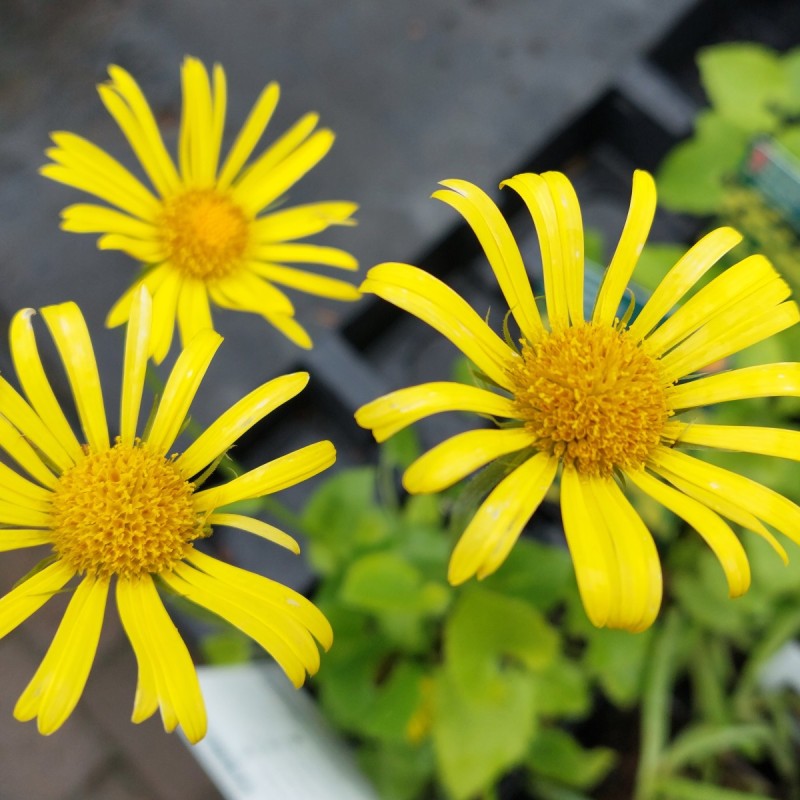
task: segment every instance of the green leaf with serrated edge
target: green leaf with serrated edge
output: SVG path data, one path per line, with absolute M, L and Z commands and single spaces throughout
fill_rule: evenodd
M 593 787 L 605 778 L 616 762 L 616 753 L 608 748 L 585 749 L 566 731 L 555 728 L 540 728 L 534 737 L 529 750 L 527 765 L 537 775 L 552 779 L 572 788 L 585 790 Z
M 718 725 L 699 724 L 691 725 L 683 730 L 671 743 L 662 757 L 664 770 L 669 773 L 674 773 L 687 766 L 700 764 L 711 758 L 737 752 L 744 755 L 751 761 L 757 760 L 773 736 L 770 727 L 764 724 Z
M 588 673 L 597 679 L 605 694 L 616 704 L 624 708 L 632 706 L 641 694 L 645 666 L 652 636 L 651 629 L 637 634 L 622 631 L 606 629 L 593 629 L 589 634 L 583 662 Z
M 313 567 L 322 574 L 327 574 L 351 561 L 353 555 L 361 549 L 374 546 L 387 538 L 393 521 L 387 511 L 377 506 L 375 499 L 375 471 L 370 466 L 339 471 L 322 483 L 306 504 L 302 516 L 302 526 L 310 541 L 306 551 Z
M 447 669 L 443 669 L 437 676 L 434 693 L 435 716 L 432 731 L 439 776 L 452 800 L 466 800 L 486 791 L 503 774 L 521 762 L 527 751 L 529 742 L 535 731 L 536 721 L 532 688 L 527 676 L 511 671 L 493 681 L 492 691 L 478 694 L 463 687 Z
M 591 709 L 592 699 L 589 678 L 584 668 L 578 663 L 563 657 L 559 657 L 547 667 L 531 676 L 534 689 L 535 705 L 540 716 L 559 720 L 583 718 Z
M 382 800 L 416 800 L 423 796 L 427 785 L 434 781 L 435 765 L 432 747 L 427 743 L 416 746 L 409 744 L 387 743 L 367 744 L 357 753 L 360 766 L 375 786 Z
M 515 666 L 532 671 L 545 669 L 557 656 L 559 645 L 558 633 L 537 609 L 522 601 L 495 593 L 476 586 L 470 586 L 463 590 L 446 622 L 444 637 L 445 661 L 450 674 L 464 689 L 477 697 L 493 691 L 497 680 Z
M 712 106 L 724 118 L 748 133 L 769 132 L 775 128 L 781 118 L 777 110 L 786 105 L 790 92 L 789 75 L 775 51 L 755 43 L 728 43 L 705 48 L 699 51 L 697 61 L 701 81 Z
M 661 163 L 656 176 L 659 202 L 665 209 L 698 214 L 709 214 L 719 210 L 723 201 L 726 179 L 736 173 L 750 136 L 732 123 L 709 111 L 698 113 L 694 135 L 672 149 Z
M 572 565 L 568 550 L 564 547 L 543 544 L 529 538 L 522 538 L 517 542 L 501 567 L 482 582 L 484 588 L 523 600 L 543 611 L 548 611 L 565 598 L 571 581 Z

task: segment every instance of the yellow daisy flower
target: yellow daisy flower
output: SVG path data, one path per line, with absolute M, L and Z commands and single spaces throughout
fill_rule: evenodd
M 137 288 L 144 283 L 153 297 L 152 356 L 159 363 L 169 351 L 176 319 L 184 347 L 200 329 L 213 327 L 209 300 L 222 308 L 258 313 L 300 347 L 311 348 L 311 338 L 294 317 L 294 306 L 276 284 L 320 296 L 347 301 L 359 299 L 359 291 L 349 282 L 308 272 L 286 264 L 309 263 L 356 271 L 358 262 L 344 250 L 296 241 L 335 224 L 350 225 L 357 205 L 349 202 L 317 202 L 278 210 L 274 208 L 285 192 L 326 155 L 335 138 L 328 129 L 315 130 L 319 116 L 308 113 L 247 166 L 280 98 L 278 84 L 270 83 L 261 94 L 223 163 L 219 166 L 226 107 L 226 80 L 222 66 L 214 65 L 211 80 L 201 61 L 187 57 L 182 66 L 183 105 L 176 166 L 168 153 L 153 114 L 138 84 L 123 68 L 109 67 L 110 81 L 98 86 L 99 96 L 129 142 L 153 188 L 154 193 L 110 155 L 82 137 L 65 131 L 51 134 L 56 146 L 46 151 L 52 161 L 40 170 L 44 176 L 92 194 L 116 208 L 92 204 L 71 205 L 62 212 L 62 229 L 82 233 L 100 233 L 99 248 L 121 250 L 145 265 L 135 282 L 110 311 L 106 324 L 112 328 L 126 322 Z
M 393 392 L 360 408 L 355 419 L 381 442 L 413 422 L 442 411 L 467 411 L 500 419 L 500 429 L 479 429 L 451 437 L 419 458 L 404 474 L 404 486 L 412 493 L 441 491 L 496 459 L 515 454 L 517 466 L 491 491 L 461 536 L 450 561 L 449 580 L 455 584 L 496 571 L 561 470 L 561 510 L 585 611 L 596 626 L 645 630 L 657 616 L 662 596 L 662 575 L 654 540 L 622 490 L 630 483 L 685 520 L 704 538 L 722 563 L 732 597 L 743 594 L 750 584 L 749 564 L 743 546 L 722 516 L 767 538 L 785 561 L 786 553 L 763 523 L 800 543 L 800 507 L 752 480 L 685 454 L 679 446 L 690 444 L 800 459 L 800 432 L 779 429 L 680 422 L 676 415 L 696 407 L 743 398 L 800 394 L 800 364 L 769 364 L 702 376 L 702 369 L 799 321 L 789 288 L 763 256 L 750 256 L 725 271 L 667 316 L 706 271 L 741 240 L 738 232 L 724 227 L 707 234 L 674 265 L 632 323 L 620 307 L 655 213 L 656 189 L 650 174 L 635 172 L 630 213 L 590 314 L 584 310 L 583 228 L 577 197 L 568 179 L 560 173 L 520 174 L 502 183 L 517 192 L 530 211 L 538 233 L 543 266 L 547 323 L 542 319 L 515 238 L 494 202 L 476 186 L 461 180 L 447 180 L 433 196 L 459 210 L 478 237 L 520 332 L 518 348 L 501 339 L 459 295 L 435 278 L 412 266 L 386 262 L 371 269 L 362 287 L 420 318 L 450 340 L 476 365 L 492 389 L 445 382 L 429 383 Z
M 180 353 L 145 433 L 137 436 L 145 372 L 153 331 L 153 311 L 149 294 L 141 288 L 131 307 L 124 356 L 119 437 L 110 439 L 98 372 L 86 324 L 76 304 L 68 303 L 40 309 L 66 370 L 84 435 L 76 437 L 51 388 L 40 359 L 31 322 L 33 309 L 21 310 L 13 319 L 10 332 L 13 361 L 25 398 L 0 377 L 0 447 L 21 470 L 0 463 L 0 551 L 50 544 L 53 555 L 0 600 L 0 638 L 15 628 L 78 576 L 63 619 L 39 668 L 16 704 L 13 715 L 23 722 L 37 717 L 39 732 L 48 735 L 60 727 L 78 703 L 94 658 L 108 594 L 113 585 L 120 617 L 139 664 L 132 720 L 139 723 L 160 709 L 166 731 L 180 725 L 191 743 L 203 738 L 207 726 L 204 705 L 192 660 L 156 589 L 161 586 L 228 620 L 271 653 L 296 687 L 318 669 L 320 660 L 315 638 L 326 649 L 332 644 L 332 631 L 324 615 L 304 597 L 279 583 L 222 562 L 194 547 L 194 542 L 208 536 L 216 524 L 238 528 L 299 552 L 298 544 L 287 534 L 259 520 L 225 511 L 222 507 L 286 488 L 320 472 L 336 460 L 331 442 L 317 442 L 259 467 L 225 484 L 201 490 L 194 482 L 239 436 L 275 408 L 299 393 L 308 381 L 306 372 L 283 376 L 262 385 L 226 411 L 178 455 L 169 455 L 196 391 L 222 338 L 215 331 L 203 331 Z

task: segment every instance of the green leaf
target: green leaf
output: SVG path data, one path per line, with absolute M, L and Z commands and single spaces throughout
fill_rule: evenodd
M 418 569 L 395 552 L 382 551 L 368 554 L 354 561 L 346 571 L 340 592 L 342 602 L 360 610 L 379 614 L 387 612 L 401 612 L 405 614 L 431 614 L 441 612 L 449 600 L 449 590 L 442 584 L 424 581 L 422 575 Z
M 658 800 L 766 800 L 765 796 L 760 793 L 743 792 L 720 787 L 713 784 L 679 778 L 667 778 L 658 781 L 656 787 Z
M 518 598 L 544 611 L 548 611 L 557 603 L 563 600 L 571 583 L 572 566 L 568 550 L 564 547 L 542 544 L 531 539 L 525 538 L 518 541 L 504 563 L 498 571 L 485 579 L 482 584 L 486 589 Z
M 311 497 L 305 507 L 302 517 L 303 529 L 309 537 L 308 554 L 313 567 L 322 574 L 327 574 L 349 562 L 359 548 L 370 546 L 385 539 L 391 526 L 391 520 L 387 512 L 376 505 L 375 496 L 375 471 L 370 466 L 339 471 L 324 482 Z
M 687 248 L 682 245 L 667 243 L 648 243 L 642 251 L 636 265 L 635 276 L 636 283 L 651 291 L 655 290 L 670 269 L 685 253 Z
M 584 664 L 588 673 L 596 677 L 604 692 L 615 704 L 624 707 L 629 707 L 637 701 L 641 694 L 646 663 L 652 635 L 652 629 L 634 635 L 623 630 L 595 629 L 590 634 L 584 657 Z
M 440 778 L 454 800 L 465 800 L 487 790 L 504 773 L 522 761 L 528 748 L 529 741 L 535 730 L 535 719 L 532 687 L 525 675 L 509 672 L 497 684 L 491 696 L 477 695 L 467 689 L 447 670 L 443 670 L 436 680 L 434 700 L 436 711 L 433 727 L 433 738 Z
M 540 716 L 561 719 L 583 718 L 590 711 L 592 700 L 589 679 L 583 666 L 566 658 L 558 658 L 542 671 L 536 673 L 531 677 L 534 687 L 537 712 Z
M 566 731 L 555 728 L 544 728 L 539 730 L 532 742 L 527 763 L 530 769 L 536 774 L 559 782 L 576 789 L 590 789 L 603 780 L 616 762 L 616 753 L 609 748 L 602 747 L 589 750 L 585 749 Z
M 516 664 L 527 670 L 542 670 L 552 663 L 558 651 L 560 637 L 538 610 L 521 601 L 471 586 L 463 592 L 449 618 L 445 628 L 445 659 L 449 672 L 465 691 L 477 696 L 488 695 L 495 690 L 501 677 L 510 672 L 509 666 Z
M 432 747 L 423 745 L 416 747 L 408 744 L 392 743 L 379 743 L 361 748 L 358 755 L 360 765 L 377 789 L 380 797 L 386 800 L 415 800 L 422 796 L 426 785 L 434 779 L 435 765 Z
M 723 117 L 747 133 L 770 132 L 779 122 L 778 108 L 786 103 L 790 93 L 789 78 L 787 72 L 775 51 L 756 43 L 729 43 L 701 49 L 697 59 L 701 80 L 712 105 Z
M 416 431 L 412 427 L 408 427 L 395 434 L 381 444 L 381 461 L 385 466 L 405 470 L 421 453 L 421 449 Z
M 206 635 L 200 638 L 199 644 L 204 663 L 212 665 L 223 665 L 243 663 L 250 661 L 253 654 L 253 643 L 249 638 L 236 629 L 231 628 Z
M 671 744 L 664 754 L 663 763 L 665 771 L 673 773 L 689 765 L 698 765 L 711 758 L 734 752 L 741 752 L 751 761 L 757 760 L 763 749 L 772 740 L 772 732 L 769 726 L 763 724 L 720 725 L 694 724 L 686 728 Z
M 677 145 L 669 153 L 662 162 L 656 176 L 659 200 L 662 206 L 668 210 L 701 214 L 710 214 L 719 210 L 723 201 L 725 180 L 736 173 L 750 136 L 724 118 L 708 111 L 698 114 L 694 136 Z

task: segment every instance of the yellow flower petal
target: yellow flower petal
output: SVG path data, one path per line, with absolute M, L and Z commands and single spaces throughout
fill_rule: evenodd
M 463 180 L 445 180 L 440 183 L 447 189 L 434 192 L 433 197 L 447 203 L 461 214 L 473 230 L 484 251 L 510 309 L 519 326 L 522 333 L 529 341 L 534 341 L 542 335 L 544 329 L 520 252 L 509 226 L 492 200 L 475 185 Z
M 177 303 L 177 318 L 181 339 L 182 346 L 186 347 L 200 332 L 206 329 L 213 329 L 213 324 L 206 285 L 203 281 L 186 278 L 182 283 Z
M 29 401 L 41 420 L 53 434 L 73 462 L 84 455 L 82 449 L 69 423 L 66 418 L 46 376 L 39 354 L 31 321 L 36 312 L 32 309 L 23 309 L 16 314 L 12 320 L 9 336 L 14 367 L 19 381 Z
M 120 420 L 120 437 L 124 444 L 133 445 L 136 434 L 150 346 L 150 336 L 152 320 L 152 302 L 149 294 L 144 286 L 140 286 L 132 306 L 126 335 L 122 382 Z
M 145 222 L 130 215 L 107 207 L 94 204 L 74 204 L 64 209 L 61 213 L 61 230 L 79 233 L 110 233 L 119 234 L 134 239 L 139 239 L 147 241 L 155 239 L 157 235 L 157 228 L 149 222 Z
M 29 617 L 65 586 L 75 574 L 75 570 L 69 567 L 63 561 L 56 561 L 21 582 L 0 599 L 0 639 L 6 635 Z
M 700 534 L 717 557 L 724 571 L 731 597 L 738 597 L 746 592 L 750 583 L 750 573 L 749 564 L 745 550 L 731 528 L 710 508 L 685 494 L 672 488 L 643 471 L 626 471 L 626 477 L 644 492 L 673 513 L 680 517 Z
M 169 352 L 173 338 L 177 312 L 177 305 L 183 281 L 182 275 L 174 269 L 168 268 L 163 273 L 158 275 L 158 284 L 151 292 L 153 303 L 151 338 L 151 356 L 156 364 L 160 364 Z M 143 281 L 150 288 L 146 275 Z
M 14 717 L 22 722 L 38 717 L 38 729 L 41 734 L 48 735 L 56 731 L 66 720 L 74 709 L 82 693 L 95 656 L 101 630 L 109 585 L 109 581 L 85 578 L 77 587 L 49 648 L 37 671 L 21 695 L 14 709 Z
M 609 617 L 607 626 L 637 632 L 648 629 L 657 617 L 662 597 L 662 576 L 660 562 L 653 538 L 643 521 L 613 479 L 596 478 L 585 482 L 586 490 L 594 495 L 599 520 L 605 525 L 616 554 L 620 601 L 616 618 Z
M 236 514 L 217 513 L 209 516 L 208 520 L 209 524 L 218 526 L 231 527 L 246 531 L 286 548 L 296 554 L 300 554 L 300 547 L 295 539 L 279 529 L 260 520 L 254 518 Z
M 711 375 L 682 383 L 667 390 L 667 397 L 670 407 L 674 409 L 684 409 L 741 399 L 776 396 L 800 396 L 800 364 L 792 363 L 776 363 L 743 368 Z
M 646 171 L 638 170 L 634 172 L 631 202 L 627 218 L 615 253 L 604 275 L 595 305 L 592 322 L 602 325 L 611 325 L 614 321 L 618 309 L 649 233 L 656 207 L 656 188 L 652 177 Z
M 310 600 L 288 587 L 264 577 L 241 569 L 211 557 L 193 549 L 186 559 L 190 564 L 228 586 L 233 586 L 250 595 L 256 600 L 275 608 L 277 613 L 290 615 L 302 624 L 327 652 L 333 644 L 333 631 L 326 617 Z
M 51 536 L 49 531 L 45 530 L 19 529 L 0 529 L 0 551 L 9 551 L 17 549 L 22 549 L 51 543 Z
M 640 341 L 655 328 L 672 308 L 722 256 L 728 252 L 742 240 L 742 234 L 730 227 L 720 227 L 707 234 L 694 245 L 687 252 L 670 270 L 656 288 L 630 327 L 630 334 Z
M 281 291 L 251 272 L 243 271 L 208 286 L 212 300 L 221 307 L 234 310 L 247 311 L 265 316 L 269 315 L 293 315 L 295 309 L 288 297 Z
M 473 472 L 500 457 L 532 445 L 532 437 L 524 427 L 501 430 L 489 430 L 481 429 L 458 434 L 446 440 L 417 459 L 406 471 L 403 477 L 403 484 L 407 491 L 413 494 L 438 492 L 451 486 Z
M 0 485 L 6 499 L 18 498 L 13 501 L 22 504 L 27 504 L 34 508 L 48 508 L 52 498 L 52 493 L 38 484 L 33 483 L 12 469 L 4 463 L 0 462 Z
M 488 326 L 469 305 L 464 299 L 438 279 L 415 267 L 397 263 L 384 263 L 372 268 L 360 288 L 362 292 L 371 292 L 424 321 L 453 343 L 497 385 L 512 389 L 506 367 L 516 354 Z
M 176 275 L 175 271 L 168 265 L 161 265 L 148 269 L 128 288 L 114 305 L 107 316 L 105 324 L 110 328 L 118 327 L 128 321 L 132 303 L 140 287 L 145 285 L 150 296 L 154 297 L 161 285 L 167 277 Z
M 358 261 L 349 253 L 338 248 L 299 243 L 266 243 L 255 246 L 250 254 L 254 260 L 272 262 L 298 262 L 324 265 L 354 271 L 358 269 Z
M 159 264 L 167 260 L 167 253 L 162 242 L 158 239 L 142 240 L 119 234 L 111 233 L 102 236 L 97 243 L 98 249 L 105 251 L 110 250 L 120 250 L 136 260 L 146 264 Z
M 674 435 L 681 444 L 692 444 L 727 450 L 753 453 L 795 460 L 800 460 L 800 431 L 776 428 L 749 426 L 684 423 L 674 427 Z
M 27 527 L 44 528 L 48 528 L 51 523 L 51 516 L 49 512 L 8 502 L 0 501 L 0 525 L 19 525 Z
M 252 224 L 253 241 L 264 242 L 286 242 L 315 234 L 324 230 L 333 225 L 352 225 L 356 222 L 350 218 L 359 209 L 356 203 L 339 201 L 304 204 L 273 212 L 257 219 Z
M 492 573 L 502 564 L 530 518 L 543 499 L 555 477 L 559 461 L 546 454 L 540 453 L 529 459 L 510 473 L 495 487 L 482 504 L 460 538 L 451 556 L 448 572 L 448 581 L 454 585 L 460 584 L 477 574 L 480 579 Z
M 183 99 L 179 146 L 181 179 L 184 185 L 211 185 L 216 174 L 219 154 L 218 145 L 214 140 L 213 117 L 211 87 L 208 74 L 203 64 L 196 58 L 186 57 L 182 65 L 181 76 Z
M 269 462 L 238 477 L 226 484 L 197 492 L 194 497 L 196 511 L 212 511 L 240 500 L 250 499 L 279 491 L 294 485 L 315 475 L 332 465 L 336 456 L 335 449 L 330 441 L 323 441 L 307 446 Z
M 14 426 L 4 417 L 0 415 L 0 447 L 32 476 L 42 484 L 50 488 L 54 487 L 57 482 L 57 478 L 48 465 L 45 465 L 40 456 Z
M 654 355 L 660 355 L 708 324 L 719 320 L 721 325 L 733 326 L 743 316 L 753 316 L 762 305 L 774 306 L 789 296 L 790 291 L 788 286 L 763 256 L 752 256 L 728 269 L 679 308 L 647 339 L 646 349 Z
M 217 185 L 222 190 L 228 188 L 237 178 L 243 166 L 251 154 L 273 114 L 278 102 L 280 92 L 278 84 L 273 82 L 267 85 L 260 94 L 244 125 L 236 138 L 217 178 Z
M 516 414 L 512 401 L 508 398 L 481 388 L 458 383 L 432 382 L 399 390 L 380 397 L 357 410 L 355 417 L 357 424 L 372 431 L 376 441 L 382 442 L 409 425 L 431 415 L 447 411 L 465 411 L 503 418 L 513 418 Z
M 90 337 L 85 321 L 77 305 L 71 302 L 42 308 L 41 313 L 56 345 L 67 374 L 83 430 L 92 451 L 96 453 L 109 448 L 110 442 L 99 375 Z
M 188 479 L 197 474 L 228 449 L 238 438 L 275 409 L 301 392 L 308 383 L 309 375 L 305 372 L 299 372 L 278 377 L 264 384 L 251 392 L 227 410 L 202 432 L 194 442 L 176 459 L 175 464 Z
M 173 444 L 184 423 L 192 401 L 213 357 L 222 341 L 222 336 L 211 330 L 204 330 L 181 352 L 166 382 L 147 440 L 153 451 L 165 456 Z
M 562 473 L 561 488 L 561 509 L 564 528 L 576 575 L 580 595 L 587 615 L 595 626 L 603 627 L 618 616 L 620 597 L 616 556 L 614 547 L 601 514 L 597 515 L 584 479 L 573 468 L 565 468 Z
M 361 298 L 361 294 L 356 286 L 348 282 L 278 265 L 266 264 L 262 265 L 254 264 L 250 268 L 258 275 L 269 280 L 309 294 L 330 298 L 342 301 L 355 301 Z

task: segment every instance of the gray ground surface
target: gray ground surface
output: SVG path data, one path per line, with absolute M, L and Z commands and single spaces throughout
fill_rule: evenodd
M 292 194 L 292 200 L 352 199 L 361 203 L 360 226 L 325 237 L 354 251 L 365 269 L 380 260 L 408 260 L 440 238 L 454 221 L 453 211 L 428 199 L 439 179 L 462 176 L 490 189 L 634 63 L 636 58 L 691 3 L 686 0 L 242 0 L 226 3 L 209 0 L 0 0 L 0 328 L 18 308 L 74 299 L 81 305 L 94 333 L 111 403 L 116 403 L 121 333 L 102 330 L 104 314 L 132 277 L 132 263 L 122 254 L 97 252 L 93 237 L 61 233 L 57 230 L 58 211 L 81 196 L 37 176 L 51 129 L 80 132 L 131 164 L 124 142 L 93 90 L 110 62 L 132 70 L 154 105 L 169 140 L 174 142 L 180 105 L 178 66 L 184 53 L 223 63 L 229 78 L 228 141 L 264 84 L 273 79 L 282 83 L 282 100 L 267 136 L 277 134 L 305 111 L 315 109 L 338 136 L 333 152 Z M 0 800 L 131 800 L 139 798 L 202 800 L 219 796 L 176 738 L 161 734 L 158 721 L 136 727 L 128 722 L 134 687 L 134 666 L 113 612 L 84 700 L 68 724 L 49 740 L 11 719 L 11 707 L 41 658 L 61 612 L 57 600 L 0 644 Z M 254 318 L 222 311 L 216 318 L 227 339 L 203 387 L 199 417 L 204 421 L 262 381 L 289 368 L 298 356 L 291 346 Z M 343 305 L 310 306 L 300 300 L 301 313 L 319 341 L 351 311 Z M 0 590 L 6 591 L 30 563 L 23 554 L 1 554 Z M 0 366 L 8 367 L 6 336 L 2 336 Z

